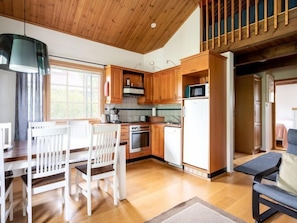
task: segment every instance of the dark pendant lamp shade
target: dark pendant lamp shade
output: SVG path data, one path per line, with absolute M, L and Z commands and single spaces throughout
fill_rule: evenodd
M 0 34 L 0 68 L 7 70 L 28 73 L 37 73 L 41 75 L 50 74 L 50 67 L 47 48 L 46 44 L 30 37 L 13 34 Z

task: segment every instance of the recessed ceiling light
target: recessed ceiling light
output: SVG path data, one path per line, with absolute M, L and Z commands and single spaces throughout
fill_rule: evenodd
M 156 23 L 154 21 L 152 24 L 151 22 L 151 27 L 152 29 L 156 28 Z

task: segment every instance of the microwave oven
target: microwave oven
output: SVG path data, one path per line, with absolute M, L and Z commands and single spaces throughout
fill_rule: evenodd
M 199 84 L 189 85 L 186 87 L 186 91 L 185 94 L 186 98 L 197 97 L 209 97 L 209 84 L 207 83 L 203 84 Z

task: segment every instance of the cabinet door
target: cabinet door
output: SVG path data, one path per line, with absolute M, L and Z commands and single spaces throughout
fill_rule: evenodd
M 109 85 L 109 89 L 108 90 L 109 94 L 106 98 L 106 103 L 113 103 L 118 104 L 122 103 L 123 81 L 123 74 L 122 69 L 113 67 L 112 66 L 108 66 L 106 69 L 106 81 L 107 81 Z
M 153 155 L 163 159 L 164 157 L 164 125 L 160 124 L 152 124 L 151 127 L 151 137 L 152 155 Z
M 177 102 L 181 100 L 183 95 L 182 88 L 182 76 L 180 66 L 178 66 L 175 71 L 175 99 Z
M 144 76 L 144 84 L 145 96 L 141 97 L 138 98 L 138 104 L 152 104 L 153 102 L 153 74 L 151 73 L 145 73 Z
M 161 99 L 160 96 L 161 92 L 160 91 L 160 87 L 162 86 L 160 82 L 160 78 L 161 72 L 158 72 L 153 74 L 153 103 L 155 103 L 153 104 L 160 103 Z
M 121 125 L 121 141 L 125 141 L 127 142 L 126 149 L 126 159 L 129 159 L 129 149 L 130 145 L 129 140 L 130 142 L 129 137 L 130 139 L 129 132 L 129 126 L 127 125 Z
M 160 95 L 161 99 L 161 103 L 169 103 L 174 101 L 175 97 L 175 79 L 175 70 L 173 69 L 169 69 L 171 70 L 167 70 L 161 73 L 160 78 L 160 90 L 161 94 Z

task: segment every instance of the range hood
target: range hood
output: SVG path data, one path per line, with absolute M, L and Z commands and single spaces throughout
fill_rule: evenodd
M 123 95 L 128 97 L 131 96 L 144 96 L 144 88 L 134 87 L 128 86 L 124 86 L 123 89 Z

